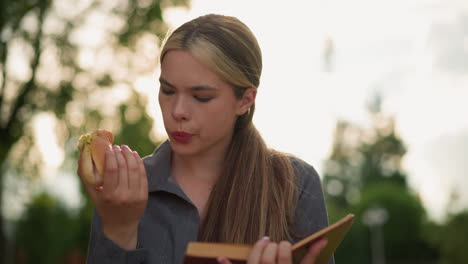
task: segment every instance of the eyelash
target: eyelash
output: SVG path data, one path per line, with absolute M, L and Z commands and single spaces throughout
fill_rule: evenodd
M 213 98 L 206 98 L 202 97 L 194 96 L 195 99 L 200 102 L 204 103 L 208 102 Z
M 194 96 L 195 99 L 200 102 L 204 103 L 209 102 L 209 101 L 213 99 L 212 98 L 208 98 L 196 96 Z M 172 91 L 161 88 L 161 92 L 166 95 L 173 95 L 174 93 L 174 91 Z
M 167 90 L 162 88 L 160 88 L 161 92 L 165 94 L 166 95 L 170 95 L 174 94 L 174 91 Z

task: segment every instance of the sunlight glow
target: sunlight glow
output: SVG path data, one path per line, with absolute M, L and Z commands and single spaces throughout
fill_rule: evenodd
M 46 166 L 46 167 L 57 168 L 61 165 L 64 159 L 64 155 L 63 151 L 61 147 L 57 145 L 54 128 L 55 126 L 55 117 L 51 114 L 45 113 L 37 116 L 34 120 L 34 131 L 35 141 L 38 145 L 39 150 L 43 157 L 43 160 Z

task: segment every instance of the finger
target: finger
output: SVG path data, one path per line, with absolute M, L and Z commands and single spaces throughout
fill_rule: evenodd
M 291 260 L 292 255 L 291 250 L 292 252 L 292 247 L 290 242 L 286 241 L 281 241 L 278 246 L 278 254 L 277 258 L 278 260 L 278 264 L 291 264 L 292 258 Z
M 326 239 L 322 239 L 318 241 L 311 246 L 310 247 L 307 253 L 301 261 L 301 264 L 313 264 L 319 255 L 320 253 L 326 245 L 327 244 L 327 240 Z
M 116 149 L 115 147 L 113 148 L 109 148 L 106 153 L 105 158 L 105 170 L 103 180 L 103 193 L 104 197 L 105 197 L 109 198 L 112 193 L 116 190 L 119 184 L 119 173 L 117 160 L 116 153 Z
M 268 244 L 264 250 L 260 263 L 276 263 L 276 259 L 278 247 L 279 246 L 275 243 L 272 242 Z
M 264 250 L 267 245 L 268 245 L 269 241 L 269 237 L 265 237 L 256 242 L 256 243 L 253 247 L 249 255 L 249 257 L 247 263 L 250 264 L 255 264 L 259 263 Z
M 223 264 L 231 264 L 231 263 L 227 258 L 223 257 L 218 257 L 217 259 L 218 263 Z
M 136 151 L 133 151 L 133 154 L 137 162 L 139 170 L 140 191 L 140 197 L 143 198 L 147 197 L 148 193 L 148 181 L 147 177 L 146 172 L 143 161 L 139 155 Z
M 127 166 L 128 178 L 128 185 L 130 190 L 138 190 L 139 188 L 140 183 L 139 178 L 139 167 L 137 162 L 131 150 L 127 145 L 124 145 L 120 148 L 122 149 L 122 153 L 126 161 Z
M 119 146 L 114 146 L 114 150 L 116 157 L 118 170 L 119 180 L 119 184 L 116 188 L 121 191 L 127 192 L 128 188 L 129 188 L 128 181 L 128 177 L 127 166 L 126 161 Z

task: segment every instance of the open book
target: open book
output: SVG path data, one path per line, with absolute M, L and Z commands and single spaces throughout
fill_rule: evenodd
M 190 242 L 187 249 L 184 260 L 184 264 L 217 264 L 217 257 L 226 257 L 234 264 L 245 264 L 253 245 L 241 244 L 213 243 L 199 242 Z M 310 245 L 322 238 L 326 238 L 328 242 L 325 248 L 322 250 L 315 263 L 318 264 L 327 264 L 334 252 L 345 236 L 351 226 L 355 215 L 349 214 L 333 224 L 303 239 L 292 246 L 293 263 L 300 263 L 300 261 L 307 252 Z

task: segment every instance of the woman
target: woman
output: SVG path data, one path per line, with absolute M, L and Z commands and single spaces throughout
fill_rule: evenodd
M 160 56 L 161 68 L 159 102 L 169 140 L 163 143 L 151 156 L 141 159 L 138 154 L 127 146 L 116 146 L 106 153 L 106 171 L 102 192 L 86 184 L 88 192 L 94 203 L 96 211 L 93 221 L 88 254 L 88 263 L 182 263 L 188 241 L 211 241 L 235 243 L 255 243 L 248 263 L 291 263 L 291 243 L 327 226 L 327 217 L 319 177 L 312 167 L 296 158 L 267 148 L 252 122 L 262 66 L 261 51 L 255 38 L 247 26 L 235 18 L 218 15 L 206 15 L 187 22 L 172 33 L 165 42 Z M 312 263 L 327 241 L 321 241 L 311 247 L 303 262 Z M 231 263 L 225 257 L 217 260 L 223 264 Z

